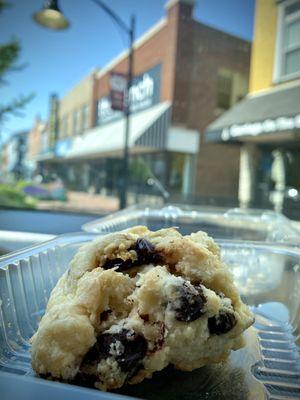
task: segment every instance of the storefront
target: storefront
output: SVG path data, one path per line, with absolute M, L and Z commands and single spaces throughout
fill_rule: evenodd
M 239 201 L 242 206 L 273 207 L 276 211 L 281 211 L 285 208 L 295 208 L 300 196 L 300 81 L 295 81 L 251 95 L 239 103 L 210 125 L 206 131 L 206 142 L 235 143 L 241 147 L 240 160 Z
M 199 132 L 193 129 L 189 129 L 183 125 L 179 126 L 172 125 L 172 103 L 168 101 L 162 101 L 162 63 L 159 63 L 135 76 L 129 93 L 131 109 L 129 140 L 129 153 L 130 191 L 146 194 L 163 195 L 158 187 L 154 187 L 148 184 L 149 178 L 153 178 L 169 191 L 183 196 L 192 192 L 194 184 L 194 175 L 196 155 L 199 149 Z M 72 190 L 81 190 L 108 195 L 117 195 L 120 188 L 122 172 L 122 160 L 124 149 L 126 120 L 123 112 L 112 109 L 109 95 L 104 95 L 94 100 L 95 118 L 95 126 L 85 131 L 79 135 L 57 140 L 55 148 L 55 156 L 51 162 L 54 168 L 67 187 Z M 102 78 L 101 74 L 95 84 L 101 87 Z M 48 171 L 53 169 L 48 162 Z
M 153 176 L 172 191 L 184 194 L 191 191 L 193 180 L 192 171 L 199 145 L 199 135 L 197 131 L 171 126 L 171 119 L 172 105 L 166 101 L 133 113 L 130 119 L 129 151 L 130 155 L 130 173 L 132 189 L 144 192 L 150 191 L 146 181 Z M 68 182 L 79 180 L 75 178 L 72 180 L 72 169 L 80 171 L 82 190 L 91 190 L 105 194 L 117 194 L 121 172 L 125 133 L 125 120 L 121 114 L 113 117 L 113 112 L 110 111 L 110 122 L 100 124 L 96 127 L 88 131 L 82 136 L 75 137 L 69 150 L 63 158 L 70 165 Z

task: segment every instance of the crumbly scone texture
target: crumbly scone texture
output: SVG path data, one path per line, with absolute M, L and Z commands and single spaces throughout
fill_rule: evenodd
M 231 351 L 243 346 L 243 331 L 253 323 L 253 315 L 246 305 L 242 302 L 232 277 L 220 257 L 220 250 L 213 240 L 202 231 L 183 237 L 174 227 L 153 232 L 141 225 L 127 230 L 99 237 L 81 248 L 72 261 L 68 270 L 60 279 L 51 294 L 45 314 L 41 320 L 37 331 L 31 339 L 32 367 L 38 373 L 56 380 L 73 381 L 105 390 L 118 388 L 127 383 L 136 383 L 171 364 L 179 369 L 189 371 L 207 364 L 225 361 Z

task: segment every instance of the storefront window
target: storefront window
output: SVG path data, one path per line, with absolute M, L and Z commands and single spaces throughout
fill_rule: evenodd
M 81 133 L 83 133 L 88 127 L 88 107 L 89 106 L 85 105 L 82 107 L 81 114 Z
M 182 188 L 183 178 L 184 165 L 185 157 L 183 154 L 173 154 L 172 158 L 171 159 L 171 169 L 170 178 L 169 184 L 170 182 L 170 188 L 174 191 L 178 191 L 180 192 Z
M 61 126 L 59 130 L 59 138 L 63 138 L 67 136 L 68 136 L 68 117 L 66 114 L 61 120 Z
M 75 135 L 79 133 L 80 131 L 80 112 L 79 110 L 75 110 L 73 113 L 73 130 L 72 134 Z

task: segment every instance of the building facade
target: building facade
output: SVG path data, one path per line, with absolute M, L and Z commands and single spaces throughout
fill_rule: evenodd
M 235 144 L 240 150 L 239 196 L 240 204 L 246 207 L 252 205 L 263 207 L 272 207 L 279 211 L 289 210 L 291 216 L 292 210 L 299 203 L 300 177 L 299 173 L 300 161 L 300 0 L 287 0 L 283 1 L 265 0 L 256 0 L 256 8 L 253 46 L 252 51 L 250 77 L 250 91 L 248 96 L 211 124 L 206 131 L 206 141 L 212 143 Z
M 28 145 L 28 141 L 29 131 L 21 131 L 13 134 L 6 143 L 2 147 L 1 173 L 2 177 L 8 180 L 13 179 L 20 179 L 28 177 L 28 170 L 25 159 L 27 151 Z
M 239 149 L 234 145 L 223 146 L 217 143 L 207 143 L 204 139 L 204 129 L 218 116 L 246 95 L 248 91 L 248 80 L 250 57 L 250 43 L 196 21 L 193 17 L 194 0 L 169 0 L 166 5 L 166 16 L 134 43 L 134 80 L 129 94 L 131 111 L 129 144 L 130 150 L 130 172 L 132 189 L 144 192 L 158 190 L 147 185 L 149 178 L 157 179 L 171 194 L 174 199 L 195 199 L 200 196 L 208 201 L 212 198 L 232 198 L 238 186 Z M 76 88 L 59 101 L 58 116 L 58 129 L 56 137 L 55 154 L 47 162 L 53 164 L 69 187 L 79 190 L 89 190 L 111 194 L 118 193 L 122 164 L 125 119 L 122 112 L 112 110 L 110 100 L 110 73 L 114 72 L 127 74 L 129 52 L 125 51 L 100 70 L 94 72 L 89 82 Z M 84 86 L 86 95 L 79 94 L 78 88 Z
M 34 121 L 32 128 L 28 135 L 28 142 L 25 159 L 25 162 L 31 178 L 35 175 L 40 173 L 43 168 L 42 161 L 49 150 L 48 139 L 48 124 L 41 120 L 39 116 L 37 116 Z

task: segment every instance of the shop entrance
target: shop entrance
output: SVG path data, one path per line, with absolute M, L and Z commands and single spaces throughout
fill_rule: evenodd
M 257 164 L 256 175 L 255 206 L 262 208 L 272 208 L 279 212 L 282 212 L 290 217 L 295 217 L 295 213 L 300 214 L 300 199 L 300 144 L 277 146 L 260 146 L 260 156 Z

